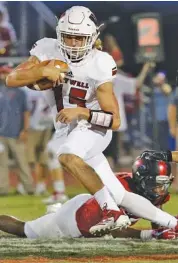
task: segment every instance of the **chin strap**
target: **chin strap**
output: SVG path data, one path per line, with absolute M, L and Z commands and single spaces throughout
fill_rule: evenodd
M 90 110 L 90 115 L 88 121 L 90 123 L 94 125 L 97 125 L 103 127 L 108 128 L 108 129 L 112 127 L 113 119 L 113 114 L 110 112 L 108 112 L 100 110 Z

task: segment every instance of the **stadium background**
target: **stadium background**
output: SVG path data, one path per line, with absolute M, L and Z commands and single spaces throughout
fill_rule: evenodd
M 119 22 L 108 27 L 107 30 L 116 37 L 123 52 L 125 63 L 125 69 L 132 74 L 137 74 L 141 65 L 137 65 L 134 58 L 135 46 L 135 39 L 132 20 L 131 21 L 131 16 L 138 13 L 147 12 L 159 12 L 162 18 L 165 53 L 166 60 L 162 63 L 158 65 L 158 68 L 166 70 L 169 79 L 173 84 L 175 81 L 175 76 L 177 68 L 177 61 L 175 56 L 178 44 L 178 32 L 177 28 L 178 20 L 178 2 L 156 2 L 152 1 L 144 2 L 108 2 L 104 1 L 105 8 L 101 11 L 101 1 L 95 1 L 87 2 L 83 1 L 63 2 L 65 1 L 55 2 L 45 1 L 45 5 L 49 7 L 55 15 L 59 17 L 61 13 L 65 11 L 65 9 L 70 7 L 74 4 L 75 5 L 83 4 L 87 7 L 91 8 L 100 22 L 107 20 L 112 16 L 119 16 L 120 18 Z M 26 50 L 29 50 L 36 40 L 39 39 L 39 29 L 38 31 L 39 16 L 44 13 L 42 12 L 37 13 L 28 1 L 23 3 L 16 1 L 6 3 L 10 14 L 10 18 L 14 26 L 19 40 L 22 27 L 25 27 L 27 37 L 27 43 Z M 45 23 L 45 30 L 44 35 L 50 37 L 55 37 L 55 29 L 50 27 L 49 25 Z M 23 16 L 21 12 L 22 5 L 25 5 L 27 9 L 27 20 L 25 26 L 21 23 Z
M 17 42 L 14 46 L 9 56 L 0 55 L 0 64 L 12 63 L 17 64 L 28 56 L 28 52 L 32 45 L 39 39 L 45 37 L 55 37 L 55 28 L 54 30 L 55 19 L 49 10 L 59 17 L 65 10 L 73 5 L 82 5 L 91 8 L 100 22 L 105 21 L 108 23 L 110 17 L 114 16 L 118 17 L 118 22 L 109 24 L 101 34 L 101 38 L 108 33 L 115 37 L 121 49 L 124 59 L 124 65 L 120 68 L 126 73 L 133 76 L 137 76 L 141 69 L 142 65 L 135 62 L 136 36 L 131 16 L 135 14 L 147 12 L 158 12 L 162 18 L 163 38 L 165 55 L 165 59 L 163 62 L 156 64 L 155 72 L 160 70 L 166 73 L 168 82 L 174 91 L 176 87 L 177 55 L 178 39 L 178 3 L 174 2 L 103 2 L 86 2 L 82 1 L 66 2 L 52 2 L 48 1 L 44 2 L 21 2 L 13 1 L 4 3 L 9 13 L 10 20 L 17 34 Z M 0 214 L 5 213 L 11 214 L 25 220 L 31 219 L 44 213 L 46 208 L 41 202 L 41 197 L 19 196 L 10 196 L 8 197 L 0 197 Z M 137 104 L 137 97 L 131 99 L 132 107 L 134 108 L 133 123 L 135 119 L 140 123 L 133 127 L 133 137 L 136 143 L 130 141 L 130 147 L 133 147 L 133 155 L 131 160 L 142 150 L 142 146 L 147 147 L 148 145 L 137 142 L 140 137 L 141 127 L 147 124 L 140 122 L 140 113 L 143 112 L 143 105 Z M 66 176 L 67 192 L 70 197 L 80 192 L 86 191 L 73 179 L 68 175 Z M 167 207 L 169 213 L 177 214 L 177 195 L 173 194 L 172 200 Z M 119 162 L 119 154 L 118 159 L 115 169 L 123 171 L 131 169 L 132 161 L 125 163 Z M 17 179 L 13 171 L 10 176 L 11 180 L 11 185 L 15 187 Z M 18 250 L 10 255 L 13 257 L 18 256 L 26 256 L 30 254 L 22 253 Z M 175 140 L 169 136 L 169 146 L 175 150 Z M 143 133 L 141 137 L 148 136 L 151 141 L 149 147 L 153 146 L 153 135 Z M 3 249 L 0 254 L 0 258 L 9 257 L 7 252 L 6 254 Z M 31 251 L 31 254 L 37 256 L 42 255 L 49 256 L 43 252 L 42 254 Z M 141 255 L 152 253 L 154 248 L 150 246 L 150 253 L 142 251 Z M 149 224 L 142 222 L 138 226 L 145 227 Z M 55 257 L 59 256 L 53 251 L 53 255 L 49 253 L 50 257 Z M 172 249 L 169 253 L 177 254 L 176 250 Z M 50 9 L 47 10 L 41 3 L 45 4 Z M 159 253 L 158 249 L 153 253 Z M 47 178 L 47 183 L 51 180 Z M 152 127 L 154 122 L 149 125 Z M 126 97 L 126 103 L 129 103 Z M 95 255 L 102 255 L 102 251 L 101 253 Z M 154 143 L 159 144 L 159 141 Z M 112 254 L 115 256 L 118 254 Z M 108 256 L 107 252 L 105 255 Z

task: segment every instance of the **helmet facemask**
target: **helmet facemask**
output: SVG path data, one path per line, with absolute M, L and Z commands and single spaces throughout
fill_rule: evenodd
M 63 55 L 66 59 L 72 61 L 72 62 L 76 62 L 83 59 L 93 48 L 93 46 L 96 40 L 98 35 L 76 35 L 71 35 L 64 32 L 60 32 L 58 36 L 58 44 Z M 83 42 L 81 46 L 76 46 L 72 47 L 67 45 L 65 42 L 65 36 L 70 36 L 75 38 L 79 37 L 83 37 Z
M 153 188 L 152 191 L 155 195 L 156 198 L 155 199 L 154 204 L 157 204 L 158 203 L 167 196 L 169 192 L 169 188 L 171 185 L 173 181 L 174 176 L 173 178 L 172 174 L 169 175 L 171 176 L 156 176 L 156 184 Z
M 142 187 L 142 194 L 145 198 L 149 199 L 152 203 L 156 204 L 158 203 L 168 195 L 169 188 L 172 182 L 172 180 L 167 176 L 155 176 L 157 177 L 147 178 L 143 179 L 143 180 L 141 183 L 141 188 L 138 189 L 141 189 Z
M 63 55 L 69 63 L 72 62 L 77 62 L 81 60 L 87 56 L 92 50 L 95 42 L 99 34 L 99 27 L 97 26 L 97 22 L 96 18 L 92 12 L 88 8 L 80 6 L 74 6 L 69 9 L 62 15 L 58 21 L 58 24 L 56 28 L 57 37 L 58 45 Z M 75 39 L 76 43 L 70 42 L 66 39 L 71 37 Z M 77 39 L 82 39 L 83 37 L 83 41 L 79 43 Z

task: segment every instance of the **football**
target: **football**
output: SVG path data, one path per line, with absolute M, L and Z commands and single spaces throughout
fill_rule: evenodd
M 53 88 L 53 82 L 47 79 L 48 78 L 44 78 L 40 80 L 33 84 L 29 85 L 28 84 L 28 88 L 39 91 L 42 90 L 47 90 Z M 55 60 L 55 67 L 61 68 L 68 69 L 68 67 L 67 63 L 64 62 L 59 60 Z M 39 63 L 39 67 L 44 66 L 45 66 L 49 63 L 50 63 L 51 60 L 46 60 L 44 61 L 43 61 Z M 65 77 L 65 73 L 61 73 L 62 77 Z

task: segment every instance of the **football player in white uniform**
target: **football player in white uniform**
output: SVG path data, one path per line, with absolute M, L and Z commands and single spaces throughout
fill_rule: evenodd
M 44 179 L 48 173 L 48 154 L 45 150 L 48 143 L 51 137 L 51 132 L 53 125 L 53 120 L 51 114 L 50 108 L 45 99 L 42 93 L 43 92 L 31 90 L 25 87 L 24 89 L 27 95 L 30 111 L 31 115 L 30 116 L 30 124 L 29 135 L 27 143 L 28 150 L 27 152 L 28 162 L 32 170 L 35 169 L 36 179 L 36 187 L 35 194 L 40 195 L 46 191 L 46 185 Z
M 49 205 L 50 204 L 59 203 L 57 202 L 63 203 L 67 201 L 68 200 L 68 196 L 66 195 L 66 191 L 64 177 L 64 173 L 63 169 L 58 160 L 58 158 L 56 154 L 57 150 L 56 141 L 56 133 L 54 133 L 50 141 L 48 142 L 46 151 L 48 152 L 48 157 L 49 155 L 48 162 L 48 168 L 50 172 L 52 182 L 53 190 L 53 194 L 48 197 L 42 200 L 44 203 Z
M 115 63 L 111 56 L 104 52 L 97 50 L 95 46 L 99 33 L 99 27 L 96 19 L 94 15 L 88 8 L 80 6 L 74 6 L 66 11 L 60 18 L 56 29 L 57 33 L 57 39 L 53 39 L 45 38 L 37 41 L 35 45 L 30 52 L 31 56 L 28 60 L 20 65 L 7 77 L 6 82 L 7 86 L 12 87 L 35 84 L 39 80 L 46 78 L 54 82 L 54 88 L 43 92 L 53 112 L 54 124 L 58 134 L 56 141 L 58 158 L 63 168 L 80 181 L 96 199 L 102 210 L 102 220 L 90 228 L 91 233 L 103 234 L 111 228 L 127 227 L 130 223 L 129 220 L 117 206 L 120 205 L 134 212 L 139 216 L 153 221 L 164 218 L 167 226 L 175 227 L 177 221 L 174 217 L 165 215 L 162 211 L 153 206 L 148 200 L 136 194 L 127 192 L 117 179 L 110 168 L 108 163 L 102 152 L 107 147 L 110 142 L 112 134 L 112 130 L 118 130 L 120 123 L 119 108 L 113 90 L 113 86 L 112 82 L 117 70 Z M 70 69 L 67 73 L 62 84 L 61 77 L 62 68 L 56 68 L 53 59 L 61 60 L 68 63 Z M 40 61 L 53 60 L 45 66 L 40 66 Z
M 82 237 L 80 236 L 88 237 L 92 237 L 89 231 L 91 227 L 101 220 L 102 212 L 95 198 L 88 194 L 82 194 L 75 197 L 63 205 L 59 204 L 49 206 L 47 210 L 47 214 L 32 221 L 23 222 L 13 217 L 0 215 L 0 230 L 19 236 L 30 238 L 51 238 Z M 169 162 L 153 160 L 144 157 L 142 158 L 138 158 L 134 164 L 132 173 L 120 173 L 116 174 L 117 180 L 129 191 L 137 193 L 143 196 L 152 202 L 157 207 L 162 208 L 162 205 L 169 201 L 170 195 L 168 191 L 173 179 L 171 171 L 171 166 Z M 123 237 L 140 238 L 145 241 L 153 238 L 164 239 L 175 239 L 178 235 L 178 227 L 172 229 L 159 227 L 161 222 L 157 221 L 157 222 L 152 223 L 152 230 L 142 230 L 131 228 L 121 230 L 115 229 L 107 233 L 111 233 L 113 237 Z M 133 225 L 140 219 L 138 217 L 126 211 Z
M 63 203 L 68 200 L 67 196 L 65 194 L 65 187 L 62 170 L 56 154 L 55 139 L 55 134 L 51 137 L 51 132 L 53 125 L 53 120 L 51 112 L 49 106 L 46 101 L 41 91 L 36 91 L 25 88 L 24 89 L 27 95 L 30 111 L 31 111 L 30 122 L 29 139 L 27 144 L 28 150 L 27 154 L 29 163 L 32 168 L 34 164 L 36 179 L 36 187 L 35 194 L 40 195 L 47 191 L 45 179 L 50 173 L 54 190 L 54 194 L 44 200 L 45 203 L 48 204 L 59 202 Z M 22 189 L 23 185 L 18 185 L 20 190 L 21 188 L 25 193 L 25 189 Z

